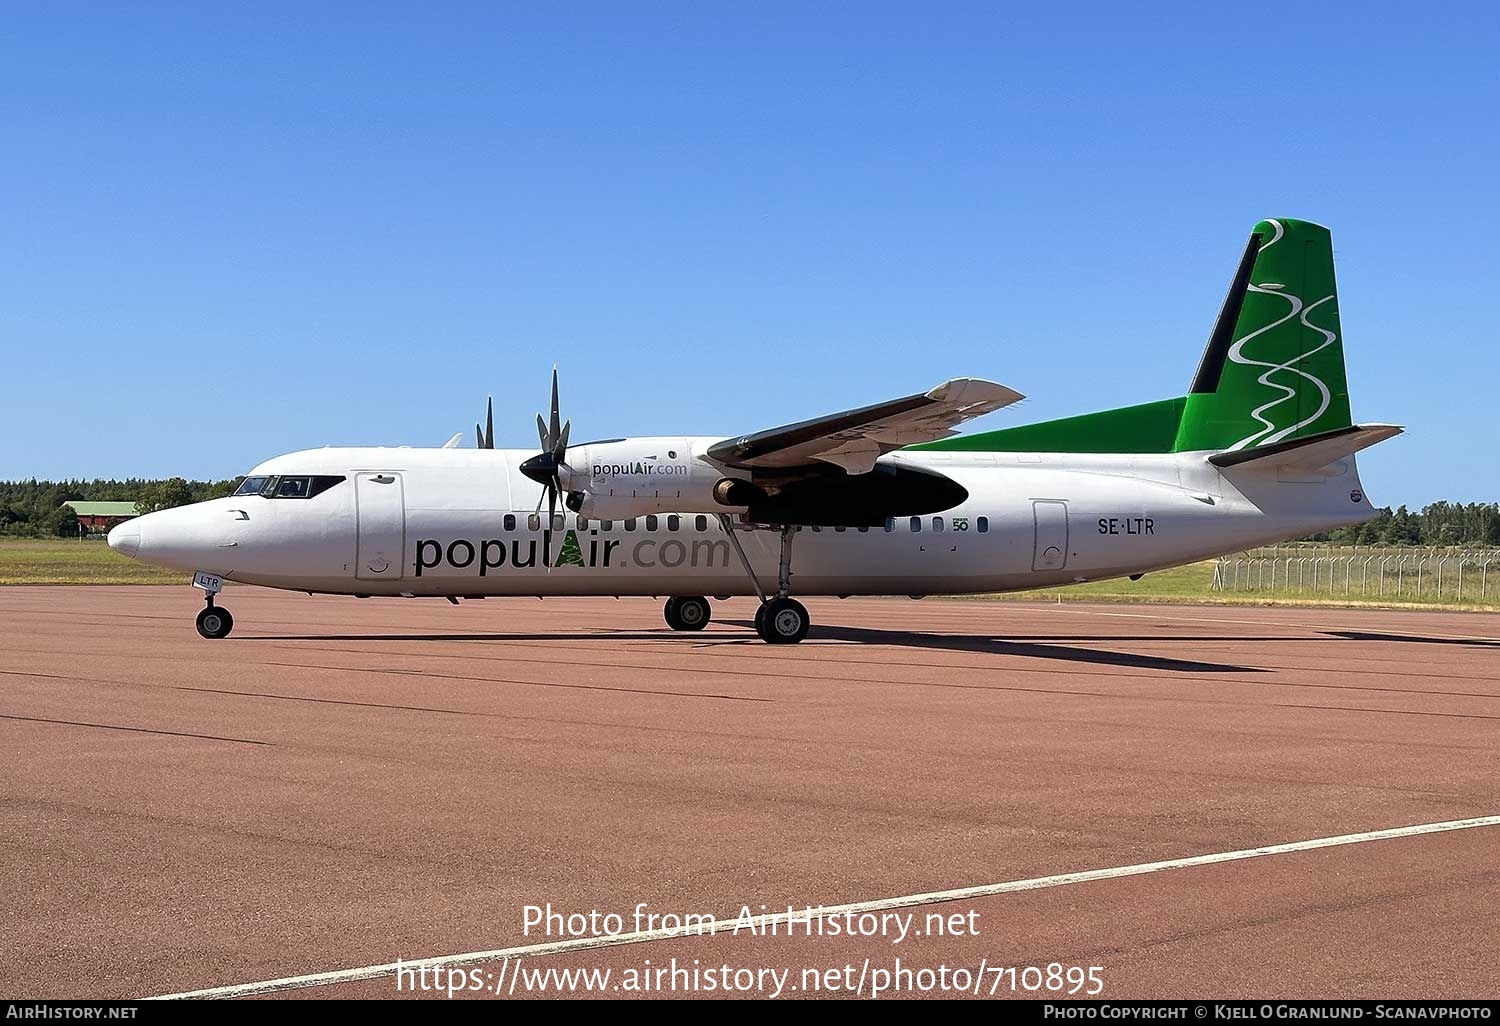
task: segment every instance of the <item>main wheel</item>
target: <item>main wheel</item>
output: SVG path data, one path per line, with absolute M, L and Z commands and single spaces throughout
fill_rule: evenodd
M 790 598 L 776 598 L 768 601 L 761 608 L 756 617 L 756 629 L 761 638 L 770 644 L 794 644 L 800 642 L 807 634 L 810 627 L 810 619 L 804 605 Z
M 710 622 L 711 608 L 707 599 L 701 596 L 682 596 L 668 599 L 664 611 L 666 621 L 672 629 L 680 631 L 694 631 L 701 630 Z
M 220 639 L 229 635 L 233 626 L 233 618 L 227 609 L 219 606 L 214 606 L 203 609 L 196 618 L 196 627 L 201 636 L 207 639 Z

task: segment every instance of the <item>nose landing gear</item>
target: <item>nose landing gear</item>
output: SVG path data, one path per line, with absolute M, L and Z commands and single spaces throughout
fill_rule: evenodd
M 207 639 L 217 639 L 227 637 L 233 628 L 233 618 L 227 609 L 215 605 L 212 593 L 207 598 L 207 605 L 196 617 L 196 627 L 201 636 Z
M 215 596 L 223 587 L 223 578 L 216 574 L 201 571 L 194 573 L 193 586 L 205 591 L 206 606 L 196 617 L 196 626 L 199 634 L 206 639 L 220 639 L 228 636 L 233 627 L 233 618 L 228 610 L 215 604 Z

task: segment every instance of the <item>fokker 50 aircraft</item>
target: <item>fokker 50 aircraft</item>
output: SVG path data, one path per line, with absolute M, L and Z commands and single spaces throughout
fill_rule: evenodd
M 196 625 L 206 639 L 227 636 L 234 621 L 214 599 L 224 581 L 317 593 L 462 599 L 507 595 L 666 595 L 665 618 L 674 630 L 701 630 L 711 617 L 707 596 L 756 595 L 756 630 L 767 643 L 798 643 L 809 630 L 808 612 L 793 596 L 999 592 L 1131 576 L 1367 519 L 1375 514 L 1360 484 L 1353 454 L 1403 429 L 1351 422 L 1329 231 L 1309 222 L 1275 218 L 1255 225 L 1187 396 L 963 437 L 954 426 L 1020 400 L 1020 393 L 993 382 L 961 377 L 919 394 L 750 434 L 647 437 L 570 444 L 570 423 L 560 421 L 555 369 L 550 419 L 537 418 L 541 452 L 494 449 L 492 410 L 475 449 L 443 448 L 322 448 L 281 455 L 250 470 L 232 496 L 141 516 L 110 531 L 110 547 L 145 561 L 190 571 L 208 597 Z

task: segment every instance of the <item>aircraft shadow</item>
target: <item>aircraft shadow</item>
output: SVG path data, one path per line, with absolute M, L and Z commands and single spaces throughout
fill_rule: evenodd
M 1103 649 L 1087 649 L 988 636 L 946 635 L 820 624 L 813 628 L 810 638 L 847 641 L 925 649 L 1009 655 L 1092 664 L 1187 673 L 1260 673 L 1262 669 L 1249 666 L 1111 651 Z M 752 621 L 724 621 L 752 628 Z M 1121 639 L 1098 639 L 1116 642 Z
M 819 624 L 814 629 L 811 638 L 915 648 L 997 654 L 1183 673 L 1264 673 L 1259 667 L 1131 653 L 985 636 L 943 635 Z M 287 634 L 244 636 L 243 641 L 449 642 L 515 642 L 652 640 L 687 642 L 695 646 L 751 643 L 753 636 L 683 633 L 662 631 L 483 633 Z M 717 622 L 753 630 L 752 620 L 725 620 Z M 1079 639 L 1059 637 L 1051 641 L 1092 640 L 1113 642 L 1130 639 L 1117 638 Z M 1170 639 L 1143 637 L 1137 640 L 1161 641 Z M 1180 640 L 1206 640 L 1201 638 L 1185 638 Z
M 379 641 L 412 642 L 472 641 L 476 642 L 565 641 L 671 640 L 683 637 L 700 642 L 714 641 L 735 642 L 743 639 L 711 635 L 682 635 L 663 629 L 656 631 L 504 633 L 500 632 L 474 633 L 304 634 L 259 635 L 242 637 L 243 641 Z
M 1334 630 L 1325 632 L 1330 636 L 1347 640 L 1362 641 L 1381 641 L 1397 643 L 1425 644 L 1480 647 L 1485 648 L 1500 648 L 1500 640 L 1481 638 L 1434 637 L 1402 634 L 1392 634 L 1346 630 Z
M 1038 635 L 1011 637 L 951 635 L 821 624 L 814 627 L 810 638 L 922 649 L 997 654 L 1080 663 L 1183 673 L 1263 673 L 1263 667 L 1071 646 L 1081 643 L 1178 642 L 1287 642 L 1324 640 L 1317 637 L 1228 635 Z M 670 641 L 689 643 L 696 647 L 749 644 L 755 636 L 685 633 L 661 630 L 629 631 L 478 633 L 286 634 L 244 636 L 243 641 L 439 642 Z M 1500 640 L 1477 638 L 1455 638 L 1342 630 L 1322 631 L 1326 637 L 1346 640 L 1500 648 Z M 716 622 L 754 631 L 751 620 L 721 620 Z

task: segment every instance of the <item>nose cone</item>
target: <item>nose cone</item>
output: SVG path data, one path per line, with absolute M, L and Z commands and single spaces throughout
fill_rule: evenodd
M 141 538 L 138 523 L 133 520 L 118 525 L 108 532 L 107 541 L 111 549 L 126 556 L 134 557 L 139 550 Z
M 559 465 L 557 459 L 550 453 L 544 452 L 529 458 L 521 463 L 518 469 L 528 478 L 540 484 L 545 484 L 551 480 L 558 471 Z

